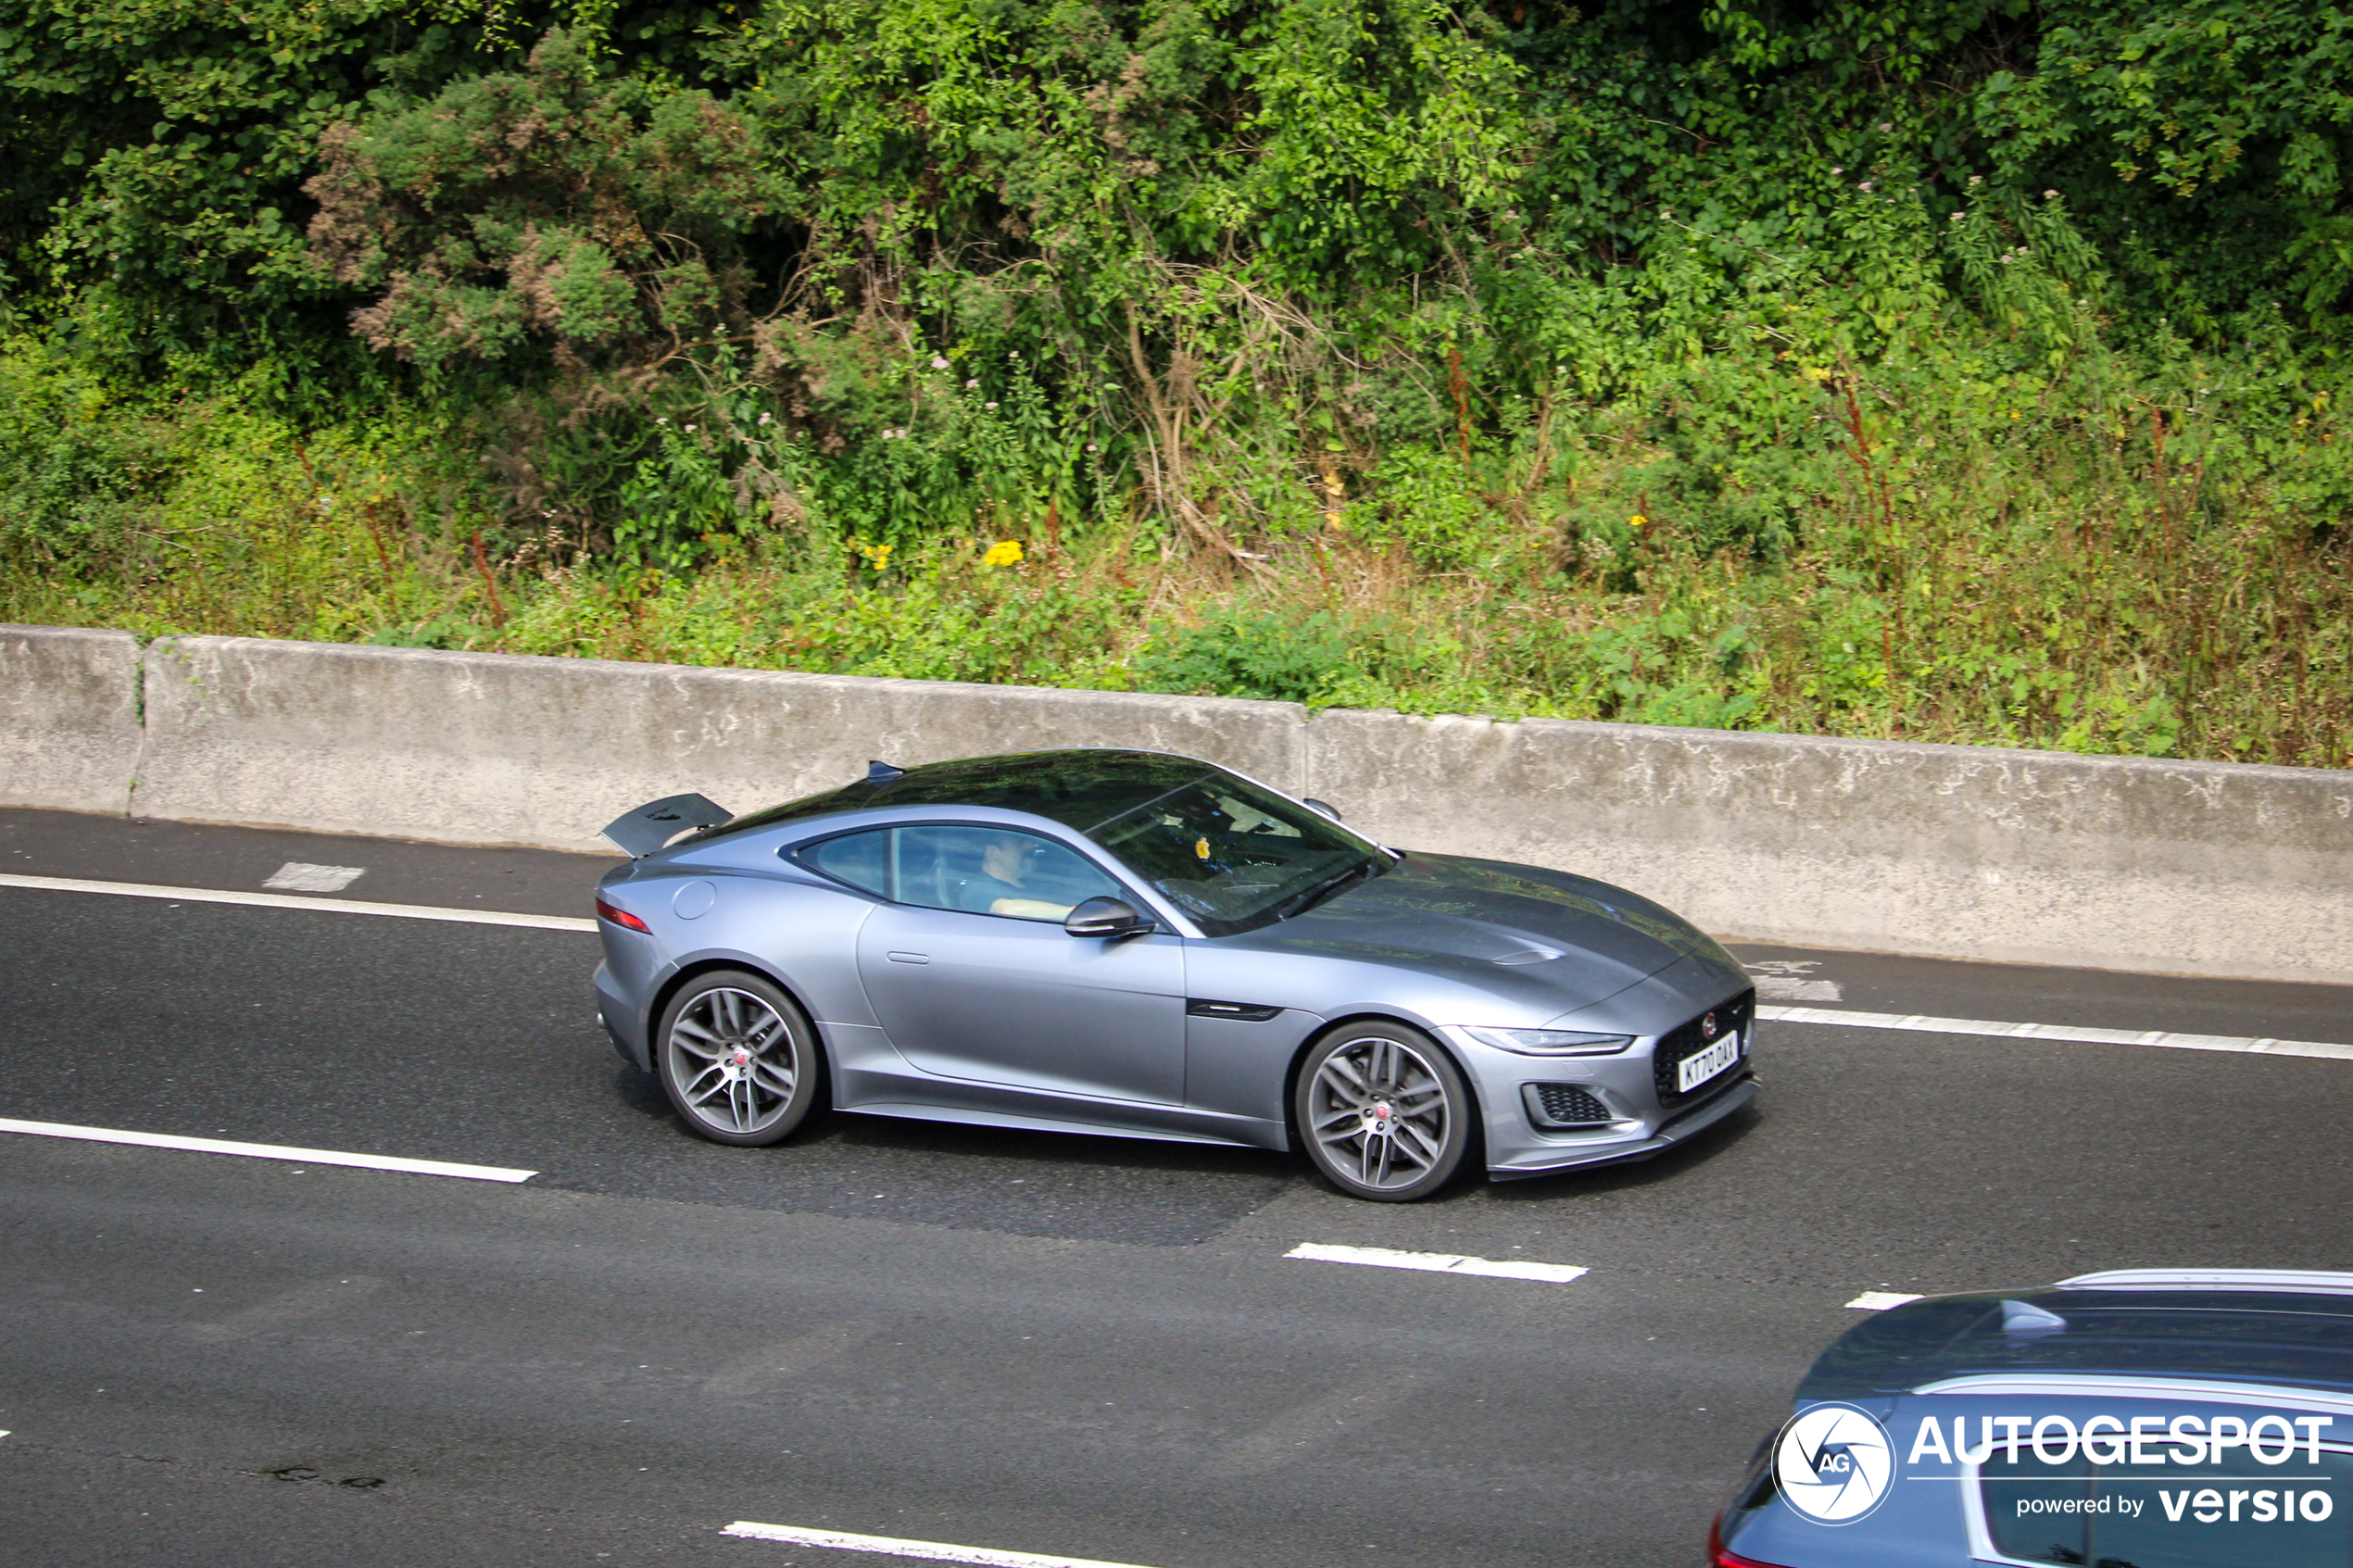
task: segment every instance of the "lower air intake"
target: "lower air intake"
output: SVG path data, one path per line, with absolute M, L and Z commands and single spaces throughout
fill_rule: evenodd
M 1552 1084 L 1529 1085 L 1529 1096 L 1541 1124 L 1556 1127 L 1604 1125 L 1615 1120 L 1612 1111 L 1599 1098 L 1584 1088 L 1567 1085 Z

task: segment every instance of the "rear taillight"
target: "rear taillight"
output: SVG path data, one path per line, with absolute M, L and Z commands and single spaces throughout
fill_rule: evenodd
M 1779 1566 L 1736 1554 L 1723 1545 L 1720 1529 L 1721 1513 L 1711 1524 L 1708 1541 L 1708 1562 L 1712 1568 L 1779 1568 Z
M 598 917 L 627 929 L 650 935 L 649 927 L 638 917 L 598 897 L 596 901 L 596 909 Z

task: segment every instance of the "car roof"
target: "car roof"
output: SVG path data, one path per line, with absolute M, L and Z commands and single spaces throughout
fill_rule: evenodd
M 2353 1390 L 2353 1274 L 2206 1270 L 2131 1272 L 2083 1276 L 2025 1291 L 1976 1293 L 1929 1298 L 1889 1310 L 1857 1324 L 1822 1353 L 1796 1390 L 1798 1402 L 1901 1394 L 1956 1378 L 2015 1372 L 2246 1383 L 2329 1390 Z
M 1223 774 L 1223 770 L 1202 760 L 1169 754 L 1114 748 L 1072 748 L 1027 752 L 924 764 L 901 770 L 878 768 L 874 775 L 846 786 L 741 816 L 715 828 L 699 840 L 806 819 L 887 807 L 959 807 L 1005 809 L 1033 814 L 1084 833 L 1188 784 Z

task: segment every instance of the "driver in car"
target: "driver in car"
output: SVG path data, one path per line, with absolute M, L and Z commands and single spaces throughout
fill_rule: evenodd
M 1034 872 L 1036 842 L 1024 834 L 1008 833 L 992 835 L 982 852 L 982 876 L 969 884 L 973 904 L 991 914 L 1029 919 L 1061 921 L 1068 916 L 1075 905 L 1038 897 L 1045 888 L 1026 886 Z

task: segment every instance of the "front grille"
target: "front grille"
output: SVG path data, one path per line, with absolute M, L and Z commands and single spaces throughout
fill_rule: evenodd
M 1589 1090 L 1572 1085 L 1545 1084 L 1529 1086 L 1545 1123 L 1555 1126 L 1572 1126 L 1606 1124 L 1614 1119 L 1609 1108 Z
M 1687 1094 L 1678 1090 L 1678 1066 L 1682 1060 L 1723 1040 L 1728 1030 L 1738 1029 L 1745 1036 L 1754 1021 L 1755 994 L 1753 988 L 1730 1002 L 1722 1004 L 1672 1030 L 1660 1038 L 1653 1056 L 1655 1088 L 1661 1107 L 1672 1108 L 1699 1094 L 1711 1092 L 1730 1079 L 1724 1073 Z M 1712 1035 L 1703 1033 L 1703 1022 L 1712 1014 L 1718 1025 Z M 1754 1049 L 1750 1039 L 1743 1050 Z

